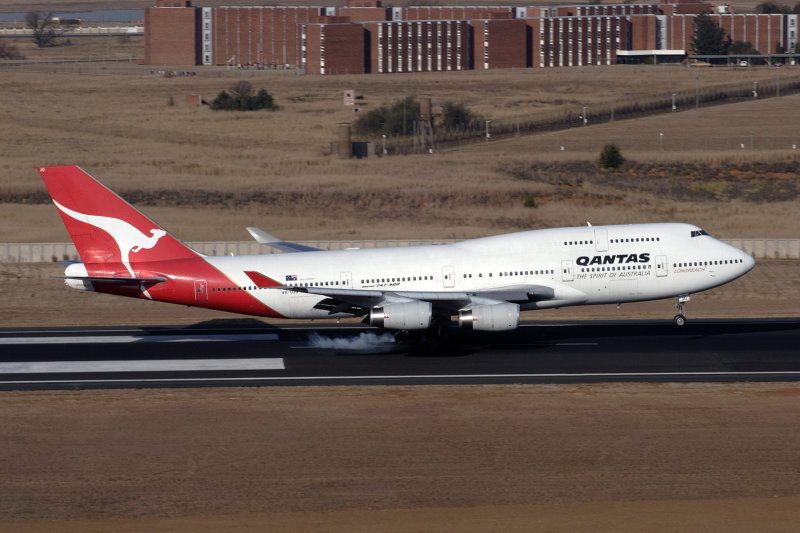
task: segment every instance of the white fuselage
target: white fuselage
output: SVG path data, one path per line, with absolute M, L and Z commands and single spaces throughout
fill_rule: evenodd
M 245 272 L 255 271 L 289 287 L 316 287 L 404 293 L 469 293 L 530 288 L 551 292 L 552 297 L 521 303 L 521 310 L 576 305 L 630 302 L 686 295 L 724 284 L 744 274 L 754 266 L 754 259 L 743 251 L 711 237 L 694 225 L 676 223 L 646 224 L 545 229 L 489 237 L 442 245 L 293 253 L 249 256 L 220 256 L 203 258 L 228 277 L 232 284 L 249 292 L 267 306 L 288 318 L 314 318 L 339 316 L 314 307 L 327 296 L 282 289 L 258 289 Z M 214 287 L 209 287 L 209 300 L 215 297 Z

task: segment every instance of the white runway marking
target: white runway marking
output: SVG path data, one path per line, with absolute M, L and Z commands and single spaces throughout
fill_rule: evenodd
M 0 345 L 33 345 L 56 344 L 113 344 L 136 343 L 185 342 L 259 341 L 271 341 L 278 340 L 278 334 L 225 334 L 221 335 L 151 335 L 133 336 L 129 335 L 123 336 L 66 336 L 44 337 L 0 337 Z
M 596 346 L 600 344 L 596 342 L 563 342 L 561 343 L 555 343 L 555 346 Z
M 195 359 L 167 360 L 73 361 L 23 362 L 8 362 L 0 363 L 0 373 L 27 374 L 62 373 L 111 372 L 154 372 L 177 371 L 216 371 L 239 370 L 285 370 L 283 358 L 243 358 L 241 359 Z

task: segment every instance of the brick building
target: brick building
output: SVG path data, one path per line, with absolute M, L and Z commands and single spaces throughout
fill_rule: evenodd
M 779 49 L 792 51 L 797 45 L 797 15 L 766 15 L 721 13 L 711 6 L 691 0 L 659 4 L 578 5 L 547 7 L 417 6 L 407 7 L 382 7 L 380 0 L 350 0 L 344 7 L 194 7 L 186 0 L 158 0 L 155 7 L 145 9 L 145 60 L 146 64 L 197 65 L 258 65 L 299 68 L 310 74 L 381 73 L 443 71 L 504 68 L 557 67 L 615 64 L 619 56 L 668 55 L 679 57 L 690 52 L 694 15 L 707 10 L 732 40 L 750 41 L 760 53 L 772 53 Z

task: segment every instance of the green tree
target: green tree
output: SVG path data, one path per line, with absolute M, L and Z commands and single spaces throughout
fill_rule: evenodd
M 210 104 L 211 109 L 218 110 L 231 110 L 235 109 L 235 99 L 223 89 L 218 95 Z
M 390 105 L 385 105 L 367 112 L 354 122 L 353 126 L 354 132 L 364 135 L 409 135 L 413 134 L 413 123 L 420 114 L 420 105 L 412 96 L 404 99 L 398 99 Z
M 756 55 L 760 53 L 754 48 L 751 42 L 738 40 L 733 42 L 728 46 L 727 53 L 730 55 Z
M 694 17 L 694 34 L 691 39 L 691 48 L 695 55 L 723 55 L 725 52 L 723 41 L 725 34 L 725 30 L 721 27 L 704 11 Z
M 756 5 L 755 12 L 759 14 L 787 14 L 792 12 L 789 7 L 770 1 L 766 1 Z
M 609 168 L 618 168 L 624 163 L 624 159 L 618 147 L 614 144 L 609 143 L 605 145 L 601 151 L 599 158 L 599 163 L 600 167 L 608 169 Z
M 240 94 L 232 95 L 224 90 L 220 92 L 216 98 L 210 104 L 211 109 L 216 110 L 227 110 L 252 111 L 264 109 L 273 110 L 278 108 L 274 101 L 273 97 L 264 89 L 260 89 L 256 95 L 246 94 Z
M 442 127 L 446 129 L 455 130 L 464 130 L 473 128 L 479 125 L 481 118 L 473 113 L 462 103 L 445 102 L 442 106 Z
M 268 109 L 273 110 L 277 108 L 275 104 L 272 96 L 266 90 L 262 88 L 257 93 L 254 98 L 255 104 L 258 109 Z

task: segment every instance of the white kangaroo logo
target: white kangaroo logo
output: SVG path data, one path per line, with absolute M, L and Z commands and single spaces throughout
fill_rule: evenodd
M 70 209 L 53 200 L 57 208 L 72 218 L 98 228 L 106 232 L 114 239 L 120 250 L 121 261 L 125 266 L 132 277 L 136 277 L 129 263 L 129 254 L 138 252 L 143 249 L 150 249 L 154 247 L 160 238 L 167 233 L 163 230 L 154 228 L 150 230 L 151 236 L 148 236 L 126 221 L 109 217 L 83 214 Z

